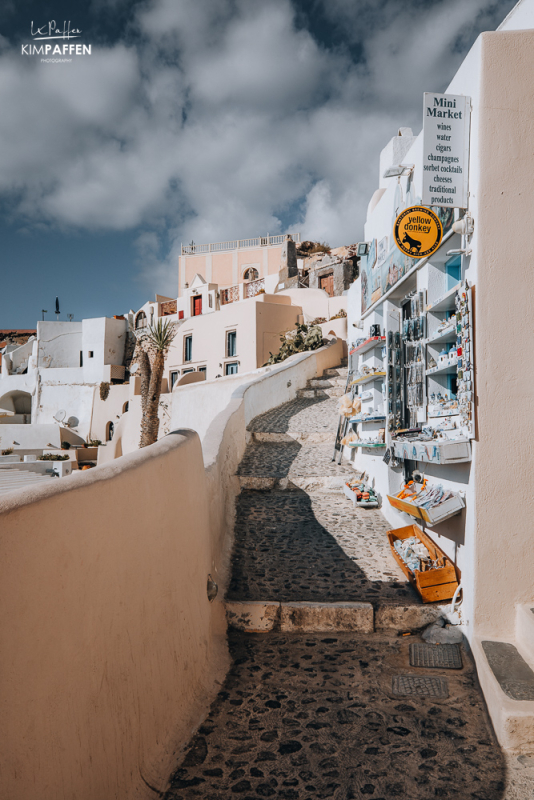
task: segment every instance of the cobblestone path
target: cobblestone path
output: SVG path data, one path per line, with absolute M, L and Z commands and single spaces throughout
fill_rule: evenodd
M 488 722 L 473 663 L 464 649 L 462 670 L 418 669 L 409 665 L 409 644 L 422 641 L 417 635 L 336 633 L 328 634 L 246 633 L 229 629 L 229 641 L 233 665 L 215 702 L 172 777 L 165 800 L 218 800 L 272 798 L 303 800 L 330 798 L 337 800 L 436 800 L 525 800 L 533 796 L 506 778 L 507 765 Z M 385 534 L 388 525 L 379 510 L 356 509 L 340 492 L 345 474 L 353 472 L 350 465 L 338 466 L 331 461 L 337 420 L 337 401 L 325 391 L 314 397 L 301 397 L 255 419 L 250 425 L 251 441 L 238 471 L 244 487 L 237 501 L 232 579 L 227 594 L 228 600 L 309 601 L 324 603 L 352 601 L 406 605 L 419 602 L 391 555 Z M 430 674 L 447 682 L 448 697 L 394 695 L 393 677 Z M 263 491 L 246 489 L 248 477 L 285 479 L 286 483 Z M 344 382 L 341 369 L 337 383 Z
M 473 668 L 469 660 L 461 672 L 435 671 L 448 679 L 450 697 L 446 700 L 398 697 L 392 694 L 392 676 L 409 672 L 408 640 L 378 636 L 249 634 L 230 633 L 230 645 L 234 663 L 223 688 L 174 776 L 165 800 L 229 800 L 234 797 L 249 800 L 265 797 L 305 800 L 319 798 L 383 800 L 433 800 L 440 797 L 455 800 L 500 800 L 503 796 L 505 773 L 501 752 L 492 739 Z
M 355 508 L 341 493 L 345 476 L 355 476 L 351 464 L 337 464 L 331 460 L 338 421 L 338 398 L 328 396 L 327 390 L 317 390 L 317 397 L 298 398 L 254 419 L 248 428 L 253 436 L 260 434 L 262 440 L 252 439 L 237 472 L 243 478 L 289 478 L 287 490 L 242 491 L 237 502 L 232 579 L 226 596 L 232 600 L 339 602 L 347 601 L 419 603 L 418 597 L 392 557 L 386 535 L 388 524 L 379 510 Z M 270 435 L 289 434 L 284 441 L 264 439 Z M 346 370 L 339 370 L 338 382 L 344 385 Z

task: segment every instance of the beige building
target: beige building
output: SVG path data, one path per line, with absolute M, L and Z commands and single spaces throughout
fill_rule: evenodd
M 193 371 L 205 372 L 207 380 L 238 373 L 251 371 L 261 366 L 268 360 L 270 352 L 276 353 L 280 345 L 280 334 L 295 327 L 303 313 L 301 305 L 293 305 L 290 297 L 271 294 L 260 294 L 255 297 L 222 306 L 218 313 L 190 317 L 180 325 L 166 360 L 167 379 L 171 388 L 183 375 Z
M 278 275 L 284 267 L 294 268 L 295 276 L 297 267 L 294 248 L 288 248 L 288 243 L 300 243 L 300 234 L 296 234 L 270 235 L 218 243 L 182 245 L 179 263 L 179 296 L 182 297 L 193 281 L 197 273 L 203 275 L 208 283 L 214 283 L 223 289 L 254 281 L 260 281 L 265 291 L 273 291 L 278 282 Z

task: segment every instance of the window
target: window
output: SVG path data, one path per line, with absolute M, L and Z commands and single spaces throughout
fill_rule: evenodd
M 253 281 L 258 279 L 259 275 L 258 270 L 252 267 L 250 267 L 245 270 L 243 278 L 244 278 L 244 281 Z
M 188 374 L 196 371 L 195 370 L 194 368 L 190 368 L 188 369 L 184 369 L 183 371 L 183 375 Z
M 238 372 L 238 363 L 236 362 L 230 362 L 232 363 L 227 363 L 225 366 L 225 374 L 228 375 L 237 374 Z
M 129 408 L 129 401 L 125 402 L 123 406 L 122 411 L 123 414 L 127 412 L 128 412 Z
M 83 351 L 80 351 L 79 354 L 79 363 L 80 367 L 83 367 Z
M 111 441 L 113 437 L 114 431 L 114 423 L 110 421 L 110 422 L 107 423 L 106 430 L 106 441 Z
M 172 371 L 170 374 L 170 378 L 171 392 L 179 377 L 179 371 Z
M 236 331 L 228 331 L 226 335 L 226 357 L 234 357 L 237 355 L 236 336 Z
M 94 356 L 94 351 L 88 351 L 88 356 L 89 358 L 93 358 Z
M 192 335 L 187 335 L 189 336 L 184 336 L 184 362 L 188 362 L 192 361 Z
M 207 369 L 207 367 L 205 366 L 200 366 L 199 368 L 198 366 L 198 371 L 204 373 L 206 373 Z
M 137 316 L 135 322 L 135 329 L 139 329 L 143 328 L 147 326 L 147 319 L 146 315 L 144 311 L 140 311 Z
M 212 308 L 213 306 L 213 298 L 211 293 L 209 293 L 208 296 L 209 307 Z

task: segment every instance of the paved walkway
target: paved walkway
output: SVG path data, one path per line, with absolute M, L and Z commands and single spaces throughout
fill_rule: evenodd
M 259 491 L 242 491 L 237 503 L 232 580 L 226 597 L 232 600 L 244 600 L 336 602 L 348 601 L 418 603 L 419 599 L 392 557 L 386 535 L 388 524 L 379 510 L 355 508 L 341 493 L 344 480 L 355 475 L 351 464 L 337 464 L 331 460 L 338 421 L 338 398 L 329 396 L 327 390 L 317 390 L 317 397 L 296 399 L 258 417 L 248 426 L 253 438 L 237 471 L 245 487 L 265 478 L 285 479 L 283 490 Z M 340 384 L 344 387 L 346 370 L 340 369 L 330 382 L 333 390 Z M 280 434 L 287 434 L 287 441 L 276 440 Z
M 230 642 L 234 665 L 224 686 L 173 779 L 166 800 L 224 800 L 269 797 L 296 800 L 319 798 L 385 800 L 429 800 L 440 797 L 455 800 L 501 800 L 504 786 L 504 763 L 500 750 L 493 742 L 470 661 L 458 674 L 438 670 L 438 675 L 447 675 L 450 695 L 448 700 L 394 697 L 391 690 L 393 675 L 409 672 L 407 640 L 380 636 L 249 634 L 231 633 Z
M 165 800 L 222 800 L 270 797 L 295 800 L 367 798 L 371 800 L 452 798 L 461 800 L 532 800 L 534 763 L 505 757 L 493 738 L 472 661 L 464 650 L 462 670 L 424 669 L 409 666 L 409 645 L 421 637 L 390 634 L 286 634 L 275 631 L 253 635 L 230 629 L 229 637 L 233 666 L 218 697 L 173 777 Z M 340 492 L 346 474 L 353 474 L 352 467 L 331 462 L 339 402 L 325 388 L 312 397 L 301 397 L 253 420 L 250 426 L 252 440 L 238 469 L 242 490 L 237 502 L 232 578 L 226 597 L 232 601 L 320 602 L 358 601 L 412 606 L 420 602 L 390 553 L 385 533 L 389 526 L 379 510 L 355 508 Z M 406 675 L 429 676 L 444 679 L 448 696 L 399 696 L 393 692 L 393 680 Z M 346 372 L 341 369 L 331 378 L 333 393 L 339 394 Z

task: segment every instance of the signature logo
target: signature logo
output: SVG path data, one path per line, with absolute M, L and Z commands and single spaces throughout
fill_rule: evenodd
M 75 28 L 71 29 L 71 21 L 63 21 L 63 29 L 59 29 L 54 19 L 41 27 L 34 30 L 34 21 L 31 22 L 31 36 L 37 41 L 55 39 L 64 39 L 79 38 L 82 32 L 81 30 Z
M 71 21 L 64 20 L 62 26 L 57 24 L 55 20 L 51 20 L 45 24 L 37 26 L 31 21 L 30 32 L 33 42 L 21 45 L 21 54 L 29 56 L 38 55 L 45 56 L 41 61 L 57 63 L 72 61 L 68 56 L 91 55 L 92 46 L 79 43 L 71 43 L 70 40 L 81 38 L 82 30 L 71 26 Z M 62 44 L 57 43 L 47 44 L 52 40 L 63 40 Z

